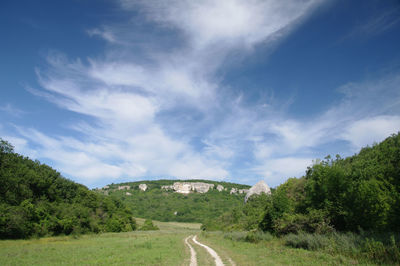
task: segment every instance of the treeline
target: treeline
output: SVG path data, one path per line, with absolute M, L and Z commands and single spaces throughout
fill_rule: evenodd
M 206 180 L 157 180 L 155 181 L 143 181 L 109 185 L 108 193 L 111 197 L 119 199 L 132 211 L 135 217 L 146 218 L 166 222 L 170 221 L 185 222 L 197 222 L 201 223 L 219 216 L 224 213 L 230 211 L 236 207 L 244 205 L 244 194 L 229 194 L 232 187 L 242 189 L 250 186 L 224 182 L 218 182 Z M 210 189 L 207 193 L 191 193 L 187 195 L 165 190 L 161 188 L 164 185 L 171 185 L 175 182 L 204 182 L 216 185 L 214 189 Z M 138 187 L 140 183 L 145 183 L 149 188 L 145 191 L 141 191 Z M 133 189 L 127 190 L 117 190 L 117 187 L 122 185 L 129 186 Z M 215 188 L 219 184 L 227 189 L 220 192 Z M 104 192 L 103 189 L 98 192 Z
M 0 138 L 0 239 L 37 237 L 51 235 L 72 234 L 128 231 L 135 230 L 136 224 L 131 211 L 124 206 L 122 202 L 116 199 L 104 196 L 89 190 L 84 186 L 64 178 L 56 171 L 50 167 L 37 161 L 33 161 L 14 152 L 13 146 Z
M 218 219 L 210 220 L 203 224 L 203 229 L 212 230 L 257 230 L 268 231 L 278 235 L 303 232 L 312 233 L 326 233 L 334 231 L 347 231 L 358 232 L 362 231 L 377 232 L 400 232 L 400 134 L 394 134 L 379 144 L 364 148 L 357 154 L 344 159 L 337 155 L 335 158 L 327 157 L 323 160 L 318 160 L 306 170 L 306 175 L 301 178 L 291 178 L 274 190 L 271 195 L 263 195 L 251 198 L 248 203 L 222 215 Z

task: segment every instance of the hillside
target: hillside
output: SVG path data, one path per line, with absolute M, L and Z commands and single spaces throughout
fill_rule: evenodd
M 105 194 L 122 201 L 128 207 L 136 217 L 147 218 L 163 221 L 192 222 L 203 222 L 207 220 L 212 219 L 232 209 L 237 206 L 242 206 L 244 203 L 245 192 L 250 186 L 224 182 L 220 182 L 205 180 L 159 180 L 155 181 L 142 181 L 117 184 L 112 184 L 100 189 L 96 190 L 98 193 Z M 182 183 L 184 189 L 184 183 L 191 183 L 208 184 L 211 186 L 207 192 L 203 193 L 192 191 L 188 194 L 178 193 L 171 188 L 172 185 L 178 182 Z M 145 192 L 138 187 L 144 183 L 147 187 Z M 203 185 L 198 189 L 202 188 L 208 185 Z M 217 187 L 221 190 L 220 192 Z
M 50 167 L 37 161 L 33 161 L 14 152 L 12 146 L 0 138 L 0 238 L 28 238 L 34 236 L 59 235 L 77 234 L 91 232 L 117 232 L 134 230 L 136 226 L 132 214 L 119 200 L 101 195 L 89 190 L 84 186 L 64 178 L 56 171 Z
M 399 232 L 400 228 L 400 134 L 394 134 L 378 144 L 361 149 L 359 153 L 344 159 L 337 155 L 334 159 L 328 155 L 324 160 L 316 160 L 313 165 L 306 169 L 306 175 L 300 178 L 291 178 L 276 188 L 271 195 L 263 195 L 250 200 L 247 205 L 237 207 L 232 211 L 226 213 L 213 221 L 206 223 L 203 227 L 209 229 L 235 229 L 246 230 L 259 229 L 278 234 L 283 234 L 303 232 L 316 233 L 326 233 L 334 231 L 357 232 L 361 231 L 378 232 Z

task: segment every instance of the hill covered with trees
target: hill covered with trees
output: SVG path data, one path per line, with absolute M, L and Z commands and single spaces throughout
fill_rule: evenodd
M 283 234 L 304 232 L 313 233 L 325 233 L 334 231 L 357 232 L 361 231 L 380 232 L 400 232 L 400 134 L 394 134 L 382 142 L 371 147 L 365 147 L 356 155 L 346 158 L 342 158 L 338 155 L 334 158 L 328 156 L 323 160 L 318 160 L 306 170 L 305 176 L 298 178 L 291 178 L 274 190 L 271 195 L 263 195 L 251 198 L 246 205 L 240 206 L 214 220 L 204 224 L 203 228 L 211 230 L 215 229 L 232 230 L 257 230 L 268 231 L 279 235 Z
M 114 198 L 104 196 L 89 190 L 84 186 L 64 178 L 56 171 L 50 167 L 37 161 L 33 161 L 14 152 L 13 146 L 0 138 L 0 238 L 27 238 L 35 236 L 78 234 L 92 232 L 110 232 L 131 231 L 137 227 L 131 211 L 120 201 Z
M 238 206 L 244 206 L 244 201 L 245 193 L 230 193 L 232 188 L 238 189 L 247 189 L 251 186 L 225 182 L 221 182 L 205 180 L 158 180 L 154 181 L 146 181 L 130 182 L 118 184 L 111 184 L 104 189 L 96 190 L 97 192 L 107 194 L 113 198 L 121 200 L 132 212 L 137 217 L 152 219 L 160 221 L 195 222 L 204 222 L 214 219 L 224 213 L 229 211 Z M 195 192 L 187 194 L 182 194 L 162 188 L 164 186 L 170 186 L 175 182 L 201 182 L 210 184 L 214 184 L 214 188 L 205 193 L 201 193 Z M 138 188 L 140 184 L 146 184 L 147 188 L 145 192 Z M 219 184 L 225 188 L 221 191 L 215 189 Z

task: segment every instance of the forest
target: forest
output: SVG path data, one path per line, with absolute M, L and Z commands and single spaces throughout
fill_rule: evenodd
M 131 211 L 119 200 L 96 193 L 81 185 L 62 177 L 57 171 L 46 165 L 15 153 L 12 145 L 4 140 L 0 139 L 0 239 L 25 238 L 58 235 L 64 235 L 90 233 L 131 231 L 136 229 L 136 224 Z

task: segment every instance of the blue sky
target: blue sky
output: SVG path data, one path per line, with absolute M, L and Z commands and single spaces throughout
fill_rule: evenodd
M 362 147 L 382 140 L 400 129 L 400 1 L 289 0 L 285 1 L 259 0 L 207 0 L 195 1 L 181 0 L 17 1 L 6 0 L 0 2 L 0 90 L 0 137 L 12 143 L 17 152 L 49 164 L 68 178 L 91 187 L 126 181 L 165 178 L 201 178 L 251 184 L 263 179 L 273 188 L 291 177 L 301 177 L 313 160 L 331 154 L 352 155 Z

